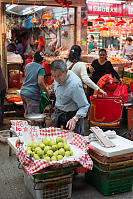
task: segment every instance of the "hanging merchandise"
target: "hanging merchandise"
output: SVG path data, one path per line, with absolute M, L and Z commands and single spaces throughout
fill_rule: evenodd
M 109 37 L 110 36 L 109 32 L 109 28 L 108 28 L 105 26 L 104 26 L 100 28 L 99 29 L 101 36 L 105 37 Z
M 32 23 L 38 23 L 40 21 L 35 17 L 34 17 L 29 21 Z
M 28 16 L 25 21 L 25 27 L 26 29 L 30 29 L 32 26 L 31 20 L 33 17 L 32 16 Z
M 47 11 L 42 17 L 42 19 L 52 19 L 52 17 Z
M 56 1 L 56 3 L 60 4 L 60 6 L 64 7 L 62 8 L 69 7 L 71 4 L 72 6 L 72 1 L 62 0 L 54 0 Z
M 120 20 L 116 23 L 116 26 L 122 26 L 127 23 L 126 22 L 126 21 L 122 19 Z
M 95 19 L 95 22 L 104 22 L 104 19 L 99 16 L 99 17 Z
M 42 51 L 42 50 L 44 47 L 44 43 L 43 36 L 40 36 L 38 45 L 37 50 Z

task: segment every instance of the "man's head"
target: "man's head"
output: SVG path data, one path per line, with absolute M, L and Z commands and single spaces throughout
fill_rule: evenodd
M 74 63 L 79 61 L 80 59 L 81 51 L 82 51 L 80 46 L 76 45 L 73 45 L 71 48 L 69 55 L 68 60 Z
M 34 57 L 34 62 L 41 63 L 42 63 L 43 59 L 43 56 L 42 56 L 40 51 L 36 51 L 38 52 L 35 52 Z
M 51 74 L 54 80 L 60 84 L 61 84 L 65 81 L 67 74 L 67 68 L 66 64 L 63 60 L 59 59 L 54 61 L 53 61 L 50 66 L 50 68 Z
M 132 38 L 131 37 L 127 37 L 126 40 L 128 45 L 131 45 L 132 43 Z

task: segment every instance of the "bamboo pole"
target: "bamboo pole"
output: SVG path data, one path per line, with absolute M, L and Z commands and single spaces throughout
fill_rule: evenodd
M 7 81 L 7 72 L 6 67 L 7 69 L 6 65 L 7 67 L 7 58 L 6 43 L 6 19 L 5 8 L 5 4 L 2 2 L 0 2 L 0 49 L 1 61 L 1 65 L 3 72 L 4 75 Z

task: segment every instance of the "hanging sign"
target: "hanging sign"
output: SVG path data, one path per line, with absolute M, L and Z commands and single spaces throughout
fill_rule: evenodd
M 91 15 L 102 15 L 106 16 L 123 17 L 123 6 L 120 4 L 107 3 L 103 2 L 105 3 L 101 2 L 89 2 L 88 0 L 88 14 Z
M 124 17 L 133 17 L 133 6 L 132 5 L 128 6 L 130 5 L 125 5 L 125 10 Z

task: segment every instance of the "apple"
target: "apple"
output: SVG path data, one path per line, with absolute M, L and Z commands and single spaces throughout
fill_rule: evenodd
M 49 144 L 49 140 L 48 140 L 44 138 L 42 138 L 42 141 L 45 146 L 48 146 Z
M 44 158 L 45 161 L 50 161 L 50 157 L 46 156 Z
M 70 151 L 66 151 L 65 154 L 66 157 L 69 157 L 70 155 Z
M 57 145 L 58 149 L 65 147 L 63 146 L 65 145 L 61 142 L 60 141 Z
M 48 150 L 47 152 L 47 156 L 52 157 L 53 155 L 53 151 L 52 150 Z
M 56 144 L 54 145 L 52 145 L 51 149 L 54 151 L 56 151 L 58 148 Z
M 70 150 L 70 155 L 73 156 L 73 152 L 74 151 Z
M 49 149 L 50 151 L 50 146 L 45 146 L 44 151 L 45 155 Z
M 51 159 L 51 161 L 57 161 L 56 157 L 54 156 L 52 156 Z
M 64 148 L 60 148 L 59 151 L 59 155 L 65 156 L 63 155 L 65 155 L 65 151 Z
M 63 142 L 63 138 L 59 137 L 56 138 L 56 143 Z
M 34 154 L 33 158 L 37 160 L 41 159 L 40 158 L 37 154 Z
M 63 156 L 62 155 L 58 155 L 57 158 L 57 160 L 62 160 L 63 158 Z
M 39 146 L 42 150 L 43 149 L 45 148 L 45 144 L 44 143 L 40 143 Z
M 59 154 L 59 151 L 58 150 L 54 152 L 53 154 L 56 158 Z

